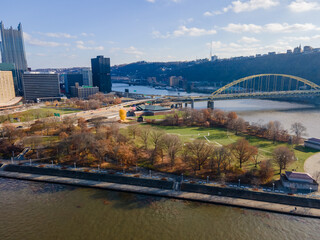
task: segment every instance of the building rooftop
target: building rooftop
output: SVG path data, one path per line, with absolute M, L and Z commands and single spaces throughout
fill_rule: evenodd
M 298 172 L 286 171 L 285 173 L 286 177 L 290 180 L 301 180 L 310 181 L 314 181 L 314 180 L 308 173 Z
M 304 142 L 312 142 L 320 145 L 320 139 L 316 138 L 310 138 L 306 141 Z
M 169 108 L 163 107 L 158 105 L 140 105 L 136 107 L 136 110 L 139 111 L 166 111 L 171 109 Z

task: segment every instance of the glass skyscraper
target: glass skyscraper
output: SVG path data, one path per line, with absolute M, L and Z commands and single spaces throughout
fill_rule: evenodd
M 111 88 L 112 86 L 111 82 L 110 69 L 110 58 L 105 58 L 102 56 L 98 56 L 95 58 L 91 59 L 92 72 L 92 76 L 93 86 L 97 86 L 98 87 L 100 92 L 107 93 L 111 92 Z
M 22 76 L 23 72 L 28 70 L 25 51 L 23 37 L 23 33 L 21 24 L 20 22 L 16 30 L 11 27 L 5 30 L 3 22 L 0 22 L 1 41 L 0 44 L 2 63 L 14 64 L 17 71 L 17 84 L 19 91 L 23 91 L 22 80 Z

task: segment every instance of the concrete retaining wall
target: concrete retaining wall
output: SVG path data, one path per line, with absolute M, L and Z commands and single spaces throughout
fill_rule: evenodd
M 3 168 L 4 171 L 26 173 L 33 174 L 54 176 L 72 178 L 89 180 L 115 183 L 132 185 L 148 187 L 163 189 L 173 189 L 173 181 L 168 181 L 149 179 L 144 179 L 132 177 L 128 177 L 109 174 L 105 174 L 85 172 L 66 170 L 55 169 L 49 168 L 41 168 L 29 166 L 8 165 Z
M 293 196 L 287 195 L 268 193 L 262 192 L 257 192 L 239 189 L 225 188 L 210 186 L 191 184 L 183 183 L 181 186 L 181 191 L 189 192 L 206 194 L 223 196 L 237 198 L 248 199 L 267 202 L 298 206 L 316 208 L 320 209 L 320 200 Z

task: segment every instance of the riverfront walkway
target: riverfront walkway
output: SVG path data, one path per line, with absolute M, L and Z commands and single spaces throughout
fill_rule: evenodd
M 320 218 L 320 209 L 304 207 L 258 201 L 246 199 L 235 198 L 204 194 L 161 189 L 155 188 L 138 186 L 123 184 L 96 181 L 61 177 L 44 175 L 30 174 L 14 172 L 8 172 L 0 170 L 0 177 L 17 179 L 64 184 L 78 186 L 112 190 L 152 195 L 163 197 L 174 198 L 182 200 L 187 200 L 233 206 L 261 210 L 307 217 Z
M 304 171 L 308 173 L 313 177 L 315 178 L 318 172 L 320 175 L 320 153 L 316 153 L 307 159 L 304 164 Z

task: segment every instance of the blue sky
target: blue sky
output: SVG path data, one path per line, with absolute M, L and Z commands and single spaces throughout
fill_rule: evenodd
M 28 64 L 31 68 L 58 67 L 90 66 L 90 58 L 100 55 L 111 57 L 111 65 L 142 61 L 183 61 L 209 57 L 211 43 L 213 48 L 213 53 L 220 58 L 266 53 L 270 51 L 283 52 L 300 44 L 320 47 L 320 1 L 316 0 L 90 0 L 30 0 L 26 1 L 18 0 L 5 0 L 1 2 L 0 17 L 6 27 L 16 27 L 20 21 L 23 26 Z

